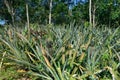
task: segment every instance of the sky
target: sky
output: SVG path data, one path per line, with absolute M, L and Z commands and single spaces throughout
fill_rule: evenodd
M 4 25 L 5 24 L 5 20 L 1 20 L 0 18 L 0 25 Z
M 83 3 L 88 0 L 73 0 L 75 5 L 79 2 L 83 2 Z
M 84 2 L 88 0 L 71 0 L 71 2 L 74 2 L 74 5 L 69 5 L 69 9 L 71 9 L 75 6 L 76 6 L 78 2 L 84 3 Z

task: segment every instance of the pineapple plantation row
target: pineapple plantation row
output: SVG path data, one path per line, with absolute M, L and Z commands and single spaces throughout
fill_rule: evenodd
M 51 25 L 51 27 L 47 26 L 40 26 L 38 25 L 34 26 L 32 25 L 30 29 L 30 33 L 27 33 L 28 30 L 26 28 L 21 28 L 15 27 L 17 28 L 7 27 L 7 26 L 0 31 L 0 68 L 1 74 L 3 69 L 3 68 L 9 65 L 13 65 L 22 70 L 27 74 L 29 74 L 29 76 L 36 76 L 38 80 L 120 80 L 120 28 L 112 29 L 105 27 L 94 28 L 74 25 L 75 24 L 69 24 L 71 25 L 67 25 L 57 26 Z M 9 79 L 12 80 L 14 79 Z

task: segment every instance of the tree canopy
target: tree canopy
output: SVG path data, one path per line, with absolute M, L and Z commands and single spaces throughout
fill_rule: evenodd
M 49 18 L 50 4 L 50 0 L 0 0 L 0 19 L 4 19 L 9 21 L 9 23 L 18 23 L 16 22 L 25 23 L 26 21 L 26 11 L 25 4 L 28 3 L 29 12 L 30 22 L 31 23 L 48 24 Z M 52 0 L 51 15 L 51 22 L 54 24 L 67 24 L 74 21 L 78 24 L 84 23 L 85 24 L 89 22 L 89 0 Z M 116 27 L 120 25 L 120 0 L 92 0 L 91 7 L 91 13 L 92 19 L 95 25 L 95 26 L 100 25 L 105 25 L 109 26 Z

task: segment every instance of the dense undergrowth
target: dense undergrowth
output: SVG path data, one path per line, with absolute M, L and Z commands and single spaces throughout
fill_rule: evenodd
M 0 34 L 0 65 L 1 73 L 4 68 L 8 66 L 7 64 L 11 65 L 18 69 L 20 69 L 24 71 L 30 76 L 35 76 L 39 80 L 120 80 L 120 28 L 112 29 L 106 27 L 94 28 L 87 27 L 74 25 L 75 24 L 69 24 L 71 25 L 61 26 L 54 26 L 52 25 L 51 27 L 47 26 L 41 26 L 35 27 L 37 26 L 31 26 L 30 33 L 30 37 L 28 37 L 27 29 L 25 28 L 21 28 L 15 27 L 17 28 L 7 27 L 1 29 Z

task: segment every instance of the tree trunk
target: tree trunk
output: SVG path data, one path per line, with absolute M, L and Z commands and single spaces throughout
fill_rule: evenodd
M 12 6 L 12 4 L 11 4 L 6 0 L 4 0 L 4 3 L 7 8 L 8 11 L 11 16 L 12 22 L 13 27 L 15 27 L 15 23 L 14 16 L 15 15 L 14 10 Z
M 26 2 L 26 12 L 27 20 L 27 24 L 28 34 L 28 38 L 30 38 L 30 32 L 29 19 L 29 13 L 28 8 L 28 4 Z
M 92 13 L 93 17 L 93 23 L 92 24 L 94 28 L 96 24 L 95 23 L 95 11 L 96 13 L 95 3 L 93 6 L 93 15 Z
M 14 12 L 13 7 L 11 10 L 11 14 L 13 27 L 15 27 L 15 21 L 14 14 L 15 16 Z
M 50 0 L 49 9 L 49 24 L 51 24 L 51 18 L 52 6 L 52 0 Z
M 91 0 L 89 0 L 89 22 L 91 27 L 92 25 L 92 12 L 91 14 L 92 6 L 91 8 L 92 3 Z

